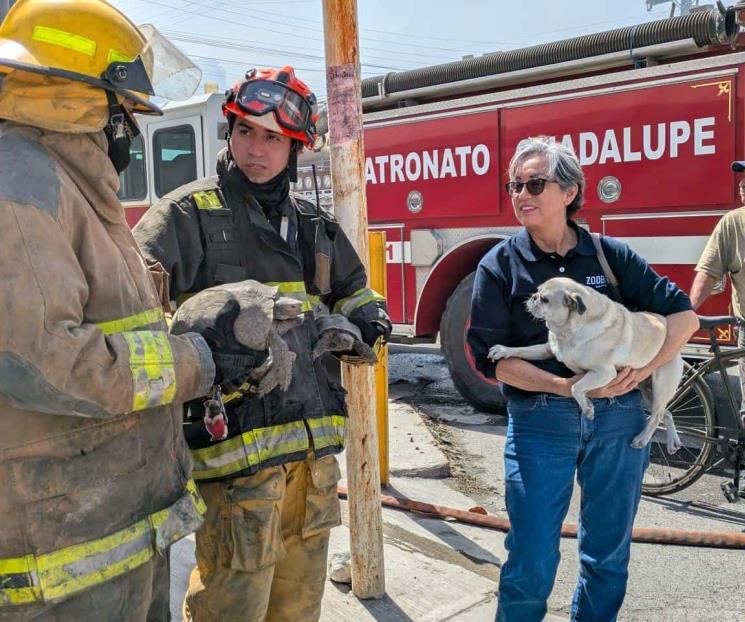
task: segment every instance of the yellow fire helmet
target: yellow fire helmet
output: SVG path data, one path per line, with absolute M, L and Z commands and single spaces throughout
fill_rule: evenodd
M 151 25 L 136 27 L 125 15 L 103 0 L 17 0 L 0 25 L 0 117 L 59 131 L 87 132 L 100 130 L 108 121 L 107 91 L 116 95 L 118 100 L 129 100 L 132 111 L 147 114 L 162 114 L 160 108 L 149 100 L 151 95 L 173 100 L 186 99 L 193 94 L 201 78 L 201 71 L 182 53 Z

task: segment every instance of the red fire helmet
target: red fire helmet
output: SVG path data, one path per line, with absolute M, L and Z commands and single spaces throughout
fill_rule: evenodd
M 232 114 L 251 122 L 299 141 L 308 149 L 312 149 L 317 137 L 315 124 L 318 119 L 317 102 L 316 97 L 307 85 L 295 76 L 293 67 L 287 65 L 280 69 L 262 68 L 249 70 L 245 75 L 244 81 L 238 83 L 226 93 L 226 100 L 222 106 L 223 114 L 227 117 Z

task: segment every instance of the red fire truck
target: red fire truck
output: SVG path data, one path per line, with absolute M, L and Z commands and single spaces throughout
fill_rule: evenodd
M 456 386 L 473 405 L 489 412 L 501 404 L 498 389 L 475 372 L 465 341 L 474 269 L 487 250 L 519 229 L 504 185 L 508 163 L 517 143 L 527 136 L 550 135 L 574 148 L 587 176 L 586 204 L 575 219 L 584 227 L 622 239 L 685 289 L 691 285 L 694 264 L 719 217 L 736 206 L 736 182 L 729 165 L 736 156 L 744 157 L 745 89 L 745 43 L 740 36 L 740 6 L 714 9 L 639 26 L 362 81 L 369 228 L 386 231 L 388 258 L 388 305 L 399 339 L 440 341 Z M 136 205 L 144 206 L 172 186 L 152 168 L 193 154 L 189 170 L 181 169 L 179 183 L 212 170 L 219 119 L 207 99 L 182 117 L 150 121 L 139 158 L 152 149 L 151 163 L 142 165 L 145 182 Z M 712 297 L 701 312 L 727 314 L 728 295 Z M 324 197 L 332 183 L 323 164 L 317 174 Z M 297 189 L 315 199 L 314 186 L 301 175 Z M 210 153 L 199 152 L 205 136 Z

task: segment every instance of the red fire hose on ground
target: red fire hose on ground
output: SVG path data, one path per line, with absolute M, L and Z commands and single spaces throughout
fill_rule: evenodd
M 631 539 L 635 542 L 672 545 L 730 549 L 745 549 L 745 533 L 731 533 L 650 528 L 634 528 Z M 503 532 L 510 531 L 510 524 L 508 520 L 487 513 L 481 508 L 470 510 L 461 510 L 400 497 L 381 495 L 381 502 L 383 506 L 416 513 L 439 519 L 451 518 L 457 521 Z M 561 537 L 577 538 L 577 525 L 572 523 L 564 523 L 561 530 Z M 338 496 L 347 499 L 348 493 L 346 487 L 338 486 Z

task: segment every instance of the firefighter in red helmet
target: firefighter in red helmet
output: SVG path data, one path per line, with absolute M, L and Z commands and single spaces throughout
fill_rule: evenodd
M 317 351 L 327 328 L 344 324 L 364 346 L 379 346 L 389 337 L 391 326 L 382 297 L 368 288 L 366 272 L 351 244 L 331 214 L 290 194 L 290 182 L 296 179 L 297 156 L 304 147 L 311 148 L 316 139 L 317 99 L 288 65 L 280 69 L 252 70 L 227 93 L 223 109 L 229 125 L 228 147 L 218 156 L 217 175 L 177 188 L 149 210 L 135 229 L 135 237 L 148 260 L 160 262 L 171 275 L 170 293 L 172 301 L 219 284 L 252 279 L 279 287 L 282 294 L 302 301 L 305 321 L 282 336 L 295 356 L 289 388 L 258 397 L 248 382 L 223 398 L 228 432 L 212 428 L 199 401 L 191 402 L 184 428 L 194 465 L 194 476 L 208 507 L 205 523 L 196 536 L 197 567 L 193 571 L 184 605 L 184 619 L 200 622 L 224 619 L 318 621 L 325 580 L 330 529 L 340 522 L 336 484 L 340 476 L 335 454 L 343 450 L 347 413 L 337 357 Z

